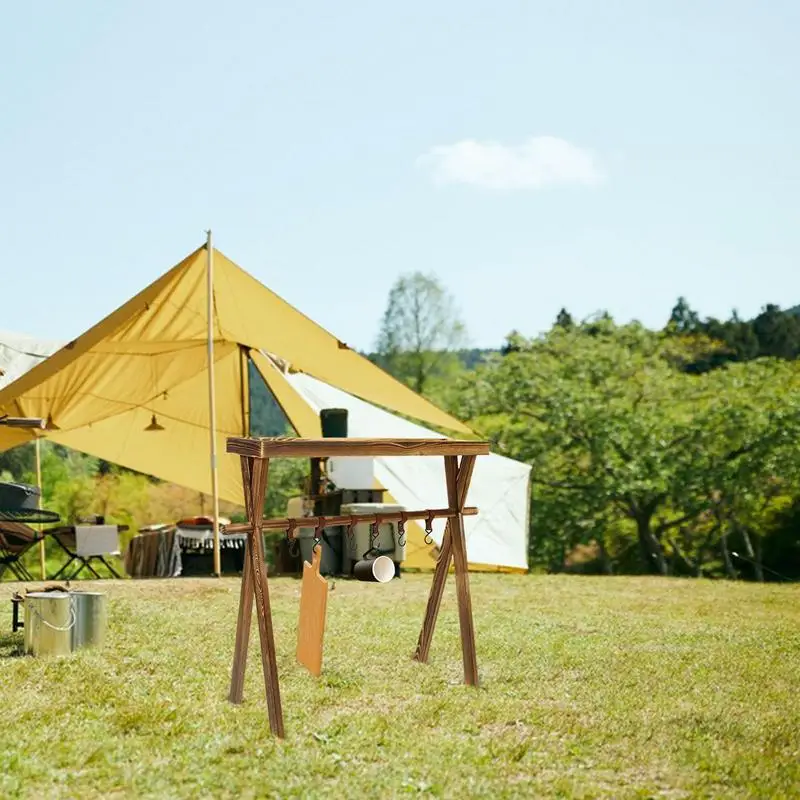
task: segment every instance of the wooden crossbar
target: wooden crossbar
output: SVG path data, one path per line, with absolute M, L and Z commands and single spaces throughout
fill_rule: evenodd
M 479 513 L 477 507 L 465 507 L 462 512 L 451 509 L 434 509 L 418 511 L 396 512 L 390 512 L 375 514 L 276 518 L 264 519 L 261 525 L 263 530 L 285 530 L 291 533 L 292 538 L 299 536 L 299 529 L 322 528 L 333 526 L 346 526 L 364 523 L 372 524 L 393 521 L 401 521 L 423 520 L 439 518 L 451 519 L 460 513 L 464 516 L 475 516 Z M 223 534 L 235 534 L 248 533 L 254 529 L 251 523 L 237 523 L 225 526 Z
M 392 439 L 346 438 L 300 439 L 288 437 L 266 438 L 251 438 L 233 437 L 227 439 L 227 453 L 255 458 L 290 457 L 323 458 L 341 456 L 356 457 L 428 456 L 489 455 L 489 442 L 446 439 Z

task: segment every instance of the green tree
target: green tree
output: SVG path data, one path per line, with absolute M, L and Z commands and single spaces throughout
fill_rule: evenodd
M 376 345 L 378 364 L 420 394 L 425 392 L 432 378 L 459 370 L 458 356 L 452 352 L 466 345 L 466 329 L 460 318 L 453 298 L 434 276 L 416 272 L 400 277 L 390 291 Z
M 35 470 L 35 444 L 29 443 L 22 444 L 0 453 L 0 473 L 6 473 L 13 480 L 22 480 L 24 476 L 34 472 Z
M 696 360 L 686 366 L 686 370 L 695 373 L 705 372 L 733 361 L 747 361 L 763 356 L 792 360 L 800 356 L 800 319 L 796 313 L 781 310 L 777 305 L 769 304 L 753 320 L 742 320 L 734 309 L 729 320 L 722 320 L 712 317 L 700 322 L 698 315 L 688 305 L 684 298 L 679 298 L 664 332 L 680 336 L 702 334 L 722 345 L 707 353 L 698 353 Z
M 700 321 L 699 316 L 689 305 L 685 297 L 681 296 L 677 301 L 671 312 L 667 327 L 668 330 L 681 334 L 694 333 L 700 329 Z
M 559 326 L 565 329 L 571 329 L 574 325 L 574 320 L 566 308 L 562 308 L 559 312 L 556 318 L 555 325 Z
M 767 481 L 774 480 L 778 464 L 795 458 L 800 422 L 797 370 L 792 365 L 768 360 L 734 365 L 694 377 L 675 367 L 694 355 L 681 339 L 651 332 L 636 324 L 618 327 L 602 317 L 570 331 L 557 327 L 520 349 L 482 367 L 464 394 L 475 425 L 489 434 L 504 453 L 533 464 L 533 545 L 550 558 L 580 542 L 597 541 L 603 548 L 626 530 L 631 531 L 647 569 L 666 575 L 677 563 L 696 574 L 705 549 L 720 533 L 711 523 L 719 497 L 764 495 Z M 744 512 L 731 506 L 731 513 L 740 517 Z M 680 540 L 685 534 L 693 547 Z
M 506 337 L 505 341 L 500 351 L 501 356 L 505 356 L 514 352 L 519 352 L 524 346 L 525 340 L 518 330 L 512 330 Z
M 795 359 L 800 352 L 800 321 L 795 315 L 782 312 L 777 305 L 768 304 L 757 317 L 753 320 L 752 327 L 759 344 L 759 350 L 760 354 L 786 359 Z

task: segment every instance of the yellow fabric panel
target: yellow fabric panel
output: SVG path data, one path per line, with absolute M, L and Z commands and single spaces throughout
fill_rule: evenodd
M 186 316 L 188 312 L 163 305 L 162 298 L 171 294 L 194 262 L 190 257 L 116 312 L 0 392 L 0 412 L 13 413 L 29 416 L 51 416 L 59 427 L 66 430 L 97 422 L 151 402 L 158 396 L 169 392 L 206 368 L 207 355 L 204 342 L 195 340 L 183 341 L 174 335 L 182 326 L 178 322 L 171 333 L 165 319 Z M 165 322 L 150 326 L 150 337 L 143 328 L 154 318 L 164 318 Z
M 93 348 L 17 399 L 17 406 L 24 415 L 46 417 L 50 413 L 55 423 L 62 429 L 73 429 L 108 418 L 138 407 L 152 405 L 198 374 L 207 374 L 207 347 L 205 343 L 197 342 L 188 347 L 181 343 L 157 353 L 148 353 L 137 345 L 129 349 L 123 344 L 118 345 L 113 352 L 105 352 L 103 348 Z M 216 348 L 220 356 L 224 348 L 236 348 L 228 343 L 217 343 Z
M 189 256 L 137 295 L 78 338 L 61 349 L 0 391 L 0 412 L 4 411 L 14 399 L 22 396 L 33 387 L 41 388 L 44 382 L 104 340 L 109 341 L 122 325 L 129 325 L 132 319 L 150 314 L 154 303 L 163 292 L 169 293 L 173 286 L 180 283 L 182 275 L 197 261 L 198 250 Z
M 324 329 L 287 303 L 215 249 L 214 260 L 217 310 L 222 337 L 280 356 L 297 369 L 369 402 L 418 420 L 455 432 L 471 435 L 469 428 L 399 382 L 365 358 L 347 347 Z
M 0 392 L 0 411 L 30 416 L 49 416 L 64 431 L 98 423 L 143 406 L 150 406 L 195 376 L 207 373 L 207 328 L 205 314 L 205 250 L 201 248 L 101 322 Z M 192 414 L 193 407 L 209 401 L 201 395 L 189 398 L 181 414 Z M 218 341 L 216 347 L 218 358 L 237 345 Z
M 98 422 L 75 429 L 52 432 L 50 438 L 63 445 L 198 491 L 211 495 L 208 392 L 208 372 L 203 370 L 170 392 L 166 398 L 159 397 L 146 407 L 132 409 Z M 243 497 L 239 457 L 225 453 L 227 437 L 243 435 L 244 425 L 241 398 L 241 361 L 237 346 L 226 344 L 217 349 L 215 366 L 218 467 L 220 498 L 243 506 Z M 165 430 L 151 432 L 143 430 L 150 423 L 153 412 Z
M 152 343 L 186 341 L 206 341 L 208 334 L 207 309 L 207 259 L 205 245 L 191 254 L 172 271 L 179 270 L 175 279 L 162 284 L 159 290 L 139 313 L 132 315 L 107 341 L 147 342 Z M 215 340 L 221 338 L 218 320 L 215 315 L 213 328 Z M 214 296 L 219 294 L 217 275 L 215 274 Z
M 322 435 L 320 418 L 308 404 L 296 391 L 280 371 L 271 361 L 256 350 L 250 350 L 250 356 L 254 365 L 264 380 L 292 426 L 300 438 L 320 438 Z
M 471 572 L 485 572 L 504 574 L 528 574 L 528 570 L 520 567 L 511 567 L 495 565 L 474 564 L 470 564 L 469 568 Z
M 19 429 L 0 426 L 0 452 L 10 449 L 26 442 L 33 441 L 36 435 L 29 429 Z M 20 416 L 14 412 L 13 416 Z

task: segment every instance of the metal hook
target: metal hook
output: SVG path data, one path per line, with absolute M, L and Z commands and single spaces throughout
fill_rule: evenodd
M 370 540 L 371 548 L 377 550 L 377 545 L 380 535 L 380 530 L 381 518 L 376 514 L 375 521 L 371 525 L 371 531 Z
M 433 514 L 429 509 L 427 516 L 425 524 L 425 530 L 426 534 L 424 539 L 425 545 L 430 545 L 434 542 L 431 535 L 433 531 Z
M 323 518 L 319 517 L 317 521 L 317 525 L 315 526 L 315 530 L 312 550 L 319 546 L 322 540 L 322 533 L 324 530 Z
M 405 511 L 400 511 L 400 519 L 397 524 L 398 536 L 398 543 L 400 547 L 404 547 L 406 543 L 405 532 L 405 526 L 407 518 Z
M 349 521 L 346 527 L 346 534 L 348 538 L 348 541 L 352 544 L 354 537 L 354 530 L 357 520 L 355 516 L 351 515 L 349 518 Z

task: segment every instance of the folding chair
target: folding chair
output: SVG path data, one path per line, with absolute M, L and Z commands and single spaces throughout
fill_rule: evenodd
M 121 577 L 106 560 L 104 556 L 120 556 L 119 533 L 122 527 L 115 525 L 77 525 L 47 531 L 70 557 L 53 578 L 54 580 L 62 577 L 74 560 L 79 562 L 77 569 L 64 579 L 73 580 L 86 568 L 96 579 L 102 579 L 90 562 L 94 560 L 100 561 L 116 579 Z
M 0 520 L 0 580 L 7 569 L 20 581 L 31 581 L 35 580 L 22 562 L 22 558 L 28 550 L 38 543 L 41 537 L 31 528 L 23 523 Z

